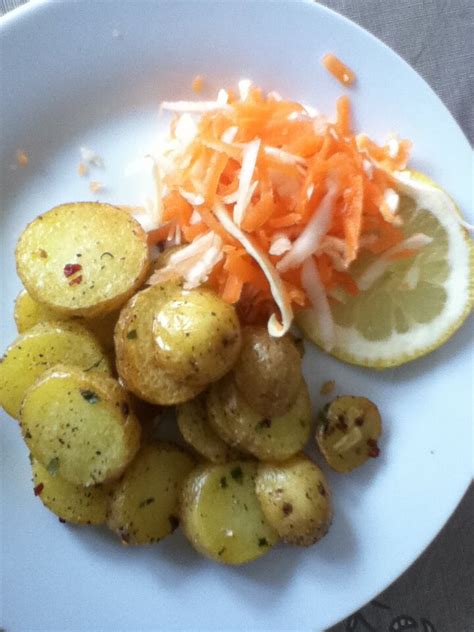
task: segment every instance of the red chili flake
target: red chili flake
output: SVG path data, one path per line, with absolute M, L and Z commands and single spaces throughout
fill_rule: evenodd
M 78 285 L 82 282 L 83 278 L 81 274 L 70 281 L 69 284 L 71 286 Z
M 60 517 L 59 518 L 59 522 L 63 524 L 67 523 L 66 522 L 66 520 Z
M 78 264 L 71 264 L 69 263 L 64 266 L 63 272 L 65 277 L 67 278 L 78 272 L 82 269 L 82 265 Z
M 368 439 L 367 441 L 367 445 L 368 445 L 370 449 L 369 448 L 368 456 L 374 458 L 378 457 L 380 453 L 380 449 L 379 448 L 376 440 L 372 439 Z
M 39 484 L 35 486 L 33 491 L 35 496 L 39 496 L 42 492 L 44 488 L 44 484 L 43 483 L 39 483 Z

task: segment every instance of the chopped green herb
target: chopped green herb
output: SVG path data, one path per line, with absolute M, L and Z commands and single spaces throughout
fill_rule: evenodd
M 227 547 L 222 547 L 218 552 L 218 556 L 220 556 L 225 552 L 226 548 Z
M 137 333 L 136 329 L 132 329 L 134 330 L 130 330 L 127 334 L 127 339 L 132 340 L 137 339 Z
M 101 259 L 106 256 L 107 256 L 113 259 L 114 257 L 115 256 L 111 253 L 107 251 L 101 254 L 100 259 Z
M 101 363 L 103 358 L 100 358 L 99 360 L 86 369 L 84 369 L 84 372 L 87 372 L 92 370 L 98 367 Z
M 227 488 L 227 480 L 225 476 L 220 479 L 220 487 L 224 489 L 225 488 Z
M 100 401 L 100 397 L 94 392 L 90 390 L 81 390 L 80 392 L 82 397 L 89 403 L 91 404 L 95 404 Z
M 266 538 L 259 538 L 258 542 L 258 546 L 260 547 L 269 546 L 268 542 Z
M 233 479 L 241 484 L 243 483 L 243 474 L 242 470 L 240 466 L 236 466 L 238 467 L 233 468 L 230 473 Z
M 59 468 L 59 459 L 58 457 L 54 457 L 54 458 L 50 460 L 47 466 L 47 470 L 50 475 L 52 476 L 56 476 Z

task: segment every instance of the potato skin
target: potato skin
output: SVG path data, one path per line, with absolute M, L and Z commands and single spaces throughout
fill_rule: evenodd
M 116 326 L 114 335 L 116 355 L 116 363 L 118 374 L 128 389 L 138 397 L 152 404 L 163 405 L 172 405 L 186 401 L 196 396 L 203 388 L 177 381 L 156 363 L 152 325 L 154 316 L 164 303 L 174 296 L 179 289 L 178 285 L 171 283 L 152 286 L 136 294 L 123 309 Z
M 208 395 L 208 411 L 210 424 L 221 437 L 231 445 L 251 454 L 261 460 L 284 460 L 300 451 L 308 441 L 310 435 L 312 418 L 311 403 L 307 387 L 304 380 L 301 381 L 297 395 L 290 408 L 284 415 L 271 417 L 264 417 L 253 410 L 246 401 L 236 386 L 230 374 L 218 383 L 212 386 Z
M 186 536 L 198 552 L 218 562 L 226 564 L 241 564 L 254 560 L 268 552 L 278 539 L 277 533 L 265 519 L 255 492 L 256 463 L 247 461 L 234 461 L 224 465 L 212 464 L 199 466 L 188 475 L 182 488 L 181 505 L 181 525 Z
M 11 417 L 19 418 L 21 402 L 28 388 L 49 368 L 57 364 L 63 363 L 79 367 L 89 372 L 111 374 L 110 363 L 103 350 L 92 334 L 82 326 L 71 322 L 53 322 L 38 324 L 19 336 L 6 351 L 0 364 L 0 404 Z
M 330 467 L 340 473 L 348 472 L 362 465 L 370 458 L 376 458 L 379 454 L 378 440 L 382 430 L 381 414 L 375 404 L 365 397 L 353 396 L 340 396 L 325 406 L 319 417 L 316 429 L 316 442 L 323 456 Z
M 110 529 L 117 533 L 124 543 L 137 545 L 157 542 L 173 532 L 179 524 L 179 501 L 182 483 L 185 477 L 194 468 L 194 461 L 186 452 L 174 444 L 156 441 L 142 447 L 122 478 L 114 485 L 108 514 L 107 523 Z
M 209 289 L 200 288 L 192 290 L 183 290 L 176 296 L 165 303 L 155 316 L 153 324 L 153 329 L 156 345 L 156 358 L 158 363 L 178 381 L 204 386 L 219 379 L 229 371 L 235 363 L 239 355 L 241 344 L 240 324 L 234 307 L 225 302 Z
M 70 483 L 59 477 L 51 475 L 36 459 L 32 458 L 32 466 L 35 495 L 39 498 L 46 508 L 63 520 L 75 524 L 101 524 L 105 522 L 109 500 L 110 488 L 106 485 L 98 485 L 91 487 L 86 487 Z
M 16 260 L 18 275 L 33 299 L 65 314 L 93 317 L 117 310 L 141 286 L 147 275 L 150 264 L 148 254 L 146 234 L 138 222 L 125 210 L 106 204 L 84 202 L 60 205 L 39 216 L 26 227 L 18 241 L 16 251 Z
M 176 410 L 178 427 L 186 442 L 199 454 L 206 459 L 214 463 L 225 463 L 238 458 L 239 456 L 238 452 L 225 443 L 217 433 L 212 428 L 209 422 L 206 402 L 207 398 L 207 394 L 201 394 L 199 397 L 177 406 Z
M 140 446 L 140 425 L 132 411 L 128 395 L 115 380 L 106 376 L 84 372 L 77 368 L 58 365 L 46 372 L 27 390 L 21 407 L 20 416 L 23 437 L 32 454 L 47 470 L 76 485 L 90 486 L 110 481 L 119 477 L 134 457 Z
M 292 338 L 288 335 L 278 338 L 271 337 L 265 327 L 249 326 L 242 329 L 242 349 L 238 360 L 233 369 L 235 382 L 242 394 L 253 410 L 265 417 L 271 417 L 283 415 L 288 411 L 296 396 L 302 379 L 301 364 L 301 355 Z
M 331 496 L 327 482 L 320 468 L 304 454 L 300 453 L 287 461 L 279 463 L 259 463 L 256 479 L 256 493 L 266 518 L 282 539 L 289 543 L 302 546 L 309 546 L 321 539 L 327 532 L 331 524 L 332 516 Z

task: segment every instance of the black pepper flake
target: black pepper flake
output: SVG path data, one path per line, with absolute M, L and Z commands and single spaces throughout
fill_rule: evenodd
M 290 515 L 293 511 L 293 507 L 291 503 L 284 503 L 282 507 L 283 514 L 286 516 Z
M 222 547 L 218 552 L 218 556 L 220 556 L 225 552 L 226 548 L 227 547 Z
M 130 412 L 130 408 L 127 402 L 122 402 L 121 406 L 121 410 L 124 416 L 127 416 L 129 413 Z
M 67 523 L 66 522 L 66 520 L 60 517 L 59 518 L 59 522 L 63 524 Z
M 179 526 L 179 518 L 174 515 L 170 514 L 168 518 L 170 524 L 173 531 Z
M 35 486 L 33 490 L 35 496 L 39 496 L 42 492 L 44 488 L 44 484 L 43 483 L 39 483 L 39 484 Z
M 220 483 L 219 483 L 221 488 L 227 488 L 227 480 L 225 476 L 224 476 L 220 479 Z
M 137 333 L 136 329 L 132 329 L 134 330 L 130 330 L 127 334 L 127 339 L 132 340 L 138 339 L 137 338 Z
M 367 444 L 369 448 L 368 455 L 369 457 L 374 458 L 378 457 L 380 453 L 380 448 L 379 448 L 376 440 L 374 439 L 367 439 Z
M 56 476 L 59 468 L 59 458 L 57 457 L 53 457 L 49 462 L 47 466 L 47 470 L 50 475 L 52 476 Z
M 258 546 L 260 547 L 269 546 L 269 544 L 266 538 L 259 538 L 258 542 Z
M 265 429 L 266 429 L 270 428 L 272 424 L 272 420 L 267 418 L 265 418 L 258 422 L 255 427 L 255 431 L 257 432 L 261 432 Z
M 93 391 L 89 390 L 80 390 L 80 393 L 83 398 L 90 404 L 95 404 L 100 401 L 100 397 Z
M 32 437 L 31 433 L 28 431 L 26 431 L 25 435 L 25 439 L 31 439 Z
M 361 415 L 354 420 L 354 424 L 357 426 L 361 427 L 364 423 L 364 419 Z
M 155 501 L 155 499 L 154 497 L 150 497 L 139 503 L 139 508 L 142 508 L 149 505 Z
M 240 466 L 236 466 L 238 467 L 233 468 L 230 473 L 232 478 L 236 481 L 241 484 L 243 484 L 243 474 L 242 470 Z
M 321 496 L 325 497 L 326 495 L 326 490 L 324 486 L 320 481 L 318 484 L 318 490 Z

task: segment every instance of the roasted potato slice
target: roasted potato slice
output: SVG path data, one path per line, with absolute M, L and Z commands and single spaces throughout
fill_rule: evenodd
M 283 415 L 287 412 L 294 401 L 298 392 L 302 378 L 301 365 L 301 354 L 290 335 L 277 338 L 270 336 L 265 327 L 249 326 L 242 329 L 242 349 L 238 360 L 233 370 L 237 386 L 253 410 L 265 417 L 273 417 Z
M 211 387 L 208 406 L 210 423 L 216 432 L 231 445 L 238 447 L 262 460 L 284 460 L 300 451 L 309 439 L 311 428 L 311 402 L 306 384 L 302 379 L 297 395 L 290 408 L 284 415 L 272 417 L 263 417 L 250 407 L 229 375 L 220 382 Z
M 179 287 L 175 284 L 155 285 L 144 290 L 135 295 L 127 304 L 121 312 L 115 331 L 115 343 L 117 371 L 128 389 L 140 398 L 153 404 L 164 405 L 170 405 L 186 401 L 196 396 L 203 388 L 177 381 L 156 363 L 154 338 L 152 330 L 153 318 L 163 305 L 179 291 Z
M 39 323 L 44 322 L 72 321 L 81 324 L 94 334 L 106 352 L 111 352 L 114 348 L 114 330 L 119 314 L 118 312 L 112 312 L 100 317 L 86 319 L 63 314 L 33 299 L 26 290 L 22 290 L 15 301 L 15 305 L 14 316 L 18 332 L 23 333 Z
M 86 371 L 110 374 L 111 370 L 110 363 L 99 344 L 90 332 L 78 324 L 66 322 L 40 323 L 18 337 L 7 350 L 0 365 L 0 404 L 11 417 L 18 418 L 21 403 L 26 391 L 40 375 L 49 368 L 60 363 L 64 363 L 82 368 Z
M 95 373 L 86 373 L 77 368 L 58 365 L 42 375 L 27 392 L 23 401 L 20 414 L 23 436 L 32 454 L 47 470 L 74 484 L 89 486 L 113 480 L 119 477 L 138 451 L 140 442 L 140 424 L 132 413 L 128 395 L 114 379 Z
M 108 526 L 119 535 L 125 544 L 149 544 L 157 542 L 174 531 L 179 523 L 179 501 L 182 483 L 184 479 L 194 467 L 194 461 L 180 447 L 164 442 L 155 442 L 141 448 L 134 461 L 129 467 L 120 481 L 115 484 L 107 521 Z
M 153 330 L 156 346 L 156 358 L 158 363 L 178 381 L 204 386 L 219 379 L 229 371 L 235 363 L 239 355 L 241 344 L 240 324 L 234 307 L 225 302 L 210 289 L 200 288 L 191 290 L 183 290 L 164 304 L 154 317 Z
M 276 542 L 278 538 L 277 533 L 270 525 L 265 518 L 255 493 L 256 462 L 234 461 L 224 465 L 202 465 L 192 471 L 185 481 L 182 493 L 181 513 L 182 527 L 187 538 L 200 553 L 216 561 L 227 564 L 241 564 L 255 559 L 266 553 Z
M 146 234 L 138 222 L 127 211 L 105 204 L 87 202 L 60 205 L 33 220 L 20 235 L 16 250 L 17 271 L 25 287 L 34 299 L 65 314 L 87 316 L 98 316 L 118 309 L 143 284 L 150 266 Z
M 105 522 L 110 492 L 110 485 L 98 485 L 91 487 L 86 487 L 68 482 L 61 478 L 57 474 L 51 473 L 38 461 L 32 457 L 32 466 L 34 486 L 34 492 L 48 509 L 65 521 L 77 524 L 100 524 Z
M 196 398 L 177 407 L 177 421 L 180 432 L 187 443 L 206 459 L 214 463 L 224 463 L 239 458 L 238 452 L 225 443 L 221 438 L 212 428 L 209 423 L 206 403 L 207 395 L 203 394 Z
M 331 497 L 328 485 L 322 472 L 318 466 L 305 455 L 301 453 L 284 462 L 278 463 L 259 463 L 256 479 L 256 493 L 264 514 L 267 520 L 283 540 L 289 543 L 304 546 L 308 546 L 320 540 L 327 532 L 331 523 L 332 516 Z
M 351 396 L 339 396 L 324 407 L 319 416 L 316 432 L 316 442 L 328 465 L 333 469 L 341 473 L 348 472 L 358 467 L 370 458 L 376 458 L 379 454 L 378 440 L 382 429 L 380 412 L 375 404 L 365 397 Z

